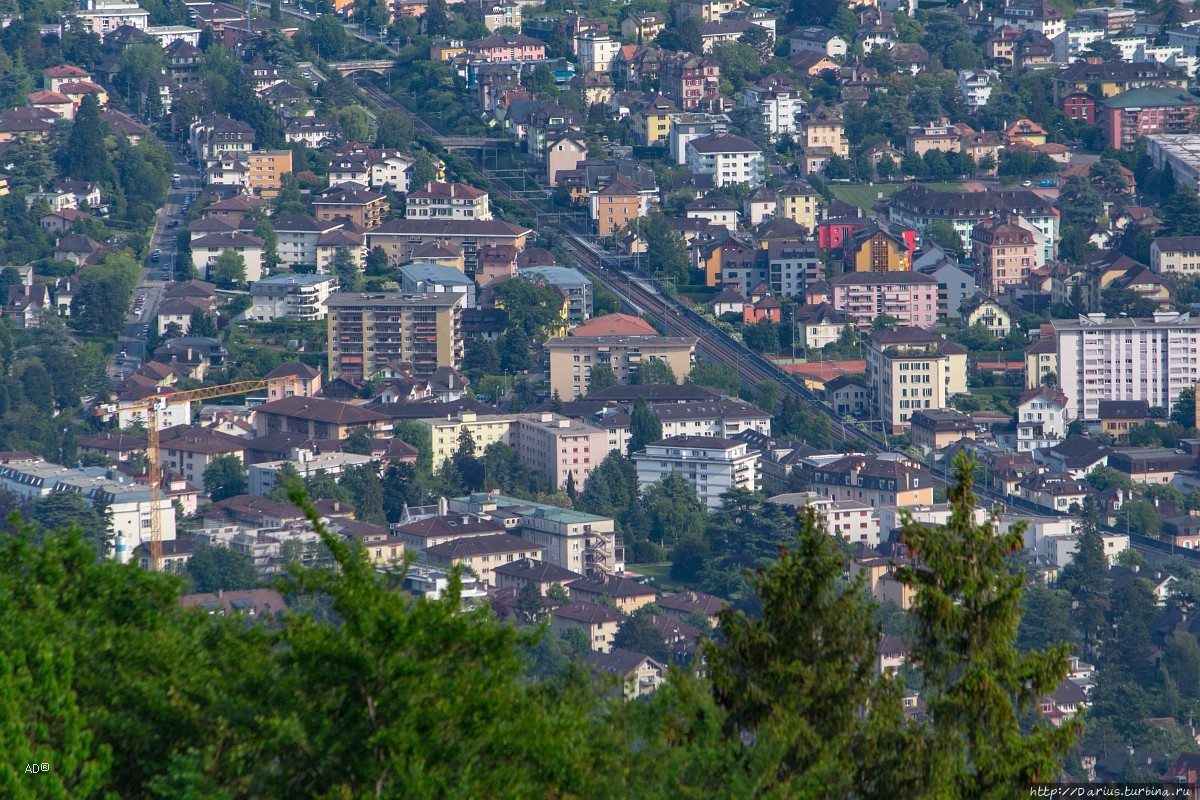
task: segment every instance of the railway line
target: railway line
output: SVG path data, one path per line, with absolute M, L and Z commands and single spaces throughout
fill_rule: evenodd
M 578 265 L 640 315 L 647 315 L 671 335 L 696 337 L 698 354 L 706 359 L 733 367 L 743 386 L 752 388 L 762 381 L 773 380 L 780 385 L 781 391 L 797 397 L 811 410 L 829 418 L 831 439 L 840 443 L 853 442 L 858 450 L 874 454 L 891 451 L 887 442 L 845 420 L 823 399 L 780 366 L 747 349 L 692 310 L 666 295 L 639 276 L 620 268 L 620 260 L 598 247 L 574 229 L 561 223 L 546 223 L 562 236 Z M 1200 552 L 1174 546 L 1153 538 L 1129 533 L 1131 545 L 1144 556 L 1158 560 L 1177 556 L 1200 568 Z M 986 488 L 976 487 L 977 496 L 1014 513 L 1062 516 L 1062 512 Z M 356 78 L 356 82 L 372 100 L 382 106 L 400 108 L 412 119 L 415 129 L 437 142 L 444 138 L 435 129 L 392 97 L 364 79 Z M 497 193 L 527 211 L 536 219 L 540 209 L 481 164 L 475 164 L 491 181 Z M 921 460 L 938 487 L 948 487 L 950 477 L 945 470 L 930 462 Z M 1111 527 L 1105 527 L 1112 533 L 1128 533 Z

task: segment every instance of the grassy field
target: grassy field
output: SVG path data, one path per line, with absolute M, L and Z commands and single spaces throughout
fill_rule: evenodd
M 907 183 L 866 185 L 856 184 L 839 184 L 829 183 L 829 187 L 834 196 L 843 201 L 864 209 L 869 212 L 873 210 L 879 194 L 887 197 L 903 188 Z M 961 183 L 929 183 L 924 185 L 931 189 L 941 191 L 958 191 L 961 187 Z
M 654 578 L 654 586 L 661 591 L 679 591 L 683 589 L 682 585 L 671 580 L 669 574 L 671 566 L 671 562 L 663 562 L 655 564 L 633 564 L 627 565 L 627 571 Z

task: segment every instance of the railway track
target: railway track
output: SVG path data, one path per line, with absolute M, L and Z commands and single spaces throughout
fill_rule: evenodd
M 686 306 L 663 294 L 630 271 L 621 269 L 617 259 L 588 241 L 575 230 L 560 223 L 546 223 L 562 236 L 580 268 L 640 314 L 648 315 L 672 335 L 697 337 L 699 354 L 706 359 L 733 367 L 743 386 L 751 389 L 767 379 L 777 382 L 783 391 L 799 398 L 811 410 L 830 419 L 830 438 L 839 443 L 853 442 L 859 450 L 874 454 L 891 451 L 886 442 L 854 425 L 850 425 L 820 397 L 780 366 L 747 349 Z M 1157 539 L 1129 533 L 1131 545 L 1143 555 L 1158 560 L 1175 555 L 1200 568 L 1200 552 L 1174 546 Z M 389 95 L 364 79 L 356 78 L 356 82 L 371 100 L 384 107 L 400 108 L 412 119 L 415 129 L 435 141 L 442 141 L 440 133 Z M 1011 512 L 1063 516 L 1061 511 L 976 486 L 976 493 L 982 498 Z M 541 210 L 481 164 L 475 164 L 491 181 L 497 193 L 529 212 L 536 219 Z M 930 461 L 918 459 L 930 473 L 937 487 L 948 487 L 950 475 Z M 1104 526 L 1111 533 L 1127 533 L 1115 528 Z

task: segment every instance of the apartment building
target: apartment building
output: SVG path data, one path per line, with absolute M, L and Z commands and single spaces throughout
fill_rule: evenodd
M 759 454 L 749 450 L 746 441 L 704 436 L 678 435 L 647 444 L 646 448 L 630 456 L 637 467 L 639 484 L 644 490 L 674 472 L 682 475 L 694 488 L 700 501 L 711 510 L 721 507 L 723 494 L 734 488 L 756 492 Z
M 873 508 L 890 507 L 905 508 L 933 503 L 933 476 L 917 463 L 898 453 L 885 453 L 874 455 L 850 455 L 817 463 L 811 470 L 811 483 L 813 491 L 834 501 L 857 501 Z
M 219 432 L 212 429 L 183 424 L 160 431 L 160 455 L 162 467 L 175 473 L 197 486 L 203 486 L 203 474 L 215 457 L 232 455 L 245 462 L 245 450 L 248 440 Z
M 506 531 L 546 547 L 544 561 L 583 575 L 621 574 L 625 569 L 624 542 L 615 531 L 615 522 L 610 518 L 514 498 L 492 492 L 448 499 L 448 510 L 453 513 L 466 513 L 501 524 Z
M 318 452 L 314 449 L 304 448 L 294 448 L 287 458 L 273 461 L 260 462 L 250 465 L 247 469 L 247 483 L 249 493 L 258 496 L 267 496 L 279 485 L 279 476 L 282 471 L 289 468 L 296 470 L 301 479 L 306 480 L 318 475 L 327 475 L 336 479 L 350 469 L 379 463 L 380 457 L 346 452 Z
M 752 141 L 732 134 L 722 133 L 705 136 L 689 141 L 686 146 L 688 167 L 695 174 L 712 174 L 715 187 L 720 187 L 739 184 L 746 184 L 753 188 L 761 184 L 764 179 L 764 158 L 760 147 Z
M 1045 266 L 1044 248 L 1039 241 L 1035 231 L 1010 217 L 998 217 L 981 222 L 974 228 L 972 238 L 972 252 L 976 267 L 976 278 L 977 286 L 990 294 L 997 296 L 1023 284 L 1032 270 Z
M 1152 134 L 1191 134 L 1195 126 L 1200 101 L 1183 89 L 1168 87 L 1146 87 L 1132 90 L 1103 100 L 1100 104 L 1099 122 L 1105 144 L 1115 149 L 1133 150 L 1140 136 Z
M 583 601 L 576 601 L 554 608 L 551 613 L 551 628 L 557 636 L 561 636 L 572 628 L 579 628 L 583 631 L 594 652 L 607 653 L 612 649 L 612 642 L 625 618 L 624 614 L 614 609 Z
M 149 25 L 149 12 L 142 9 L 136 3 L 119 0 L 88 0 L 84 9 L 74 12 L 74 18 L 82 30 L 103 36 L 121 27 L 130 27 L 144 32 Z
M 384 214 L 388 211 L 389 207 L 385 196 L 353 183 L 333 185 L 312 199 L 315 217 L 319 220 L 346 222 L 351 222 L 360 229 L 370 230 L 380 226 Z
M 471 569 L 487 586 L 494 587 L 496 583 L 493 568 L 524 559 L 543 560 L 544 549 L 525 539 L 504 533 L 492 535 L 469 537 L 431 546 L 424 551 L 424 559 L 434 566 L 458 566 Z
M 844 120 L 840 109 L 819 104 L 803 116 L 800 125 L 800 139 L 804 151 L 801 166 L 803 175 L 822 173 L 829 158 L 836 155 L 846 159 L 849 154 L 849 146 L 845 131 Z
M 1082 315 L 1076 320 L 1053 320 L 1057 347 L 1058 384 L 1068 398 L 1072 419 L 1098 420 L 1100 400 L 1145 400 L 1150 407 L 1172 408 L 1182 390 L 1193 387 L 1200 378 L 1197 343 L 1200 338 L 1200 319 L 1193 319 L 1189 313 L 1158 313 L 1149 318 L 1111 318 L 1102 313 Z
M 317 265 L 319 260 L 318 255 L 318 246 L 322 236 L 344 229 L 346 222 L 338 220 L 319 220 L 306 214 L 287 214 L 270 220 L 278 236 L 277 250 L 281 264 L 294 268 L 300 265 Z
M 233 251 L 244 258 L 246 281 L 253 283 L 261 279 L 263 270 L 264 240 L 260 238 L 236 232 L 210 234 L 191 241 L 190 246 L 192 266 L 200 273 L 202 279 L 207 280 L 209 268 L 216 262 L 225 251 Z
M 572 326 L 579 325 L 592 317 L 593 307 L 593 287 L 591 281 L 578 270 L 572 267 L 547 266 L 522 268 L 517 271 L 521 278 L 535 283 L 542 282 L 557 288 L 567 295 L 568 301 L 567 323 Z
M 270 401 L 255 408 L 254 424 L 258 437 L 279 433 L 296 434 L 315 439 L 345 439 L 355 428 L 365 428 L 372 431 L 388 431 L 391 426 L 387 417 L 365 408 L 347 403 L 318 397 L 292 396 Z
M 349 374 L 362 377 L 371 375 L 395 361 L 412 363 L 416 376 L 429 376 L 439 367 L 460 368 L 464 348 L 461 324 L 463 299 L 461 295 L 436 293 L 380 293 L 374 294 L 334 293 L 327 299 L 329 368 L 331 375 Z
M 1152 271 L 1158 274 L 1175 273 L 1191 276 L 1200 275 L 1200 236 L 1185 236 L 1183 237 L 1157 237 L 1152 240 L 1150 250 L 1150 266 Z
M 259 151 L 252 150 L 239 156 L 247 171 L 246 175 L 247 187 L 252 194 L 266 198 L 272 198 L 279 194 L 283 175 L 293 172 L 292 150 L 281 150 Z
M 610 449 L 608 432 L 587 422 L 547 412 L 528 414 L 483 414 L 461 411 L 455 417 L 421 419 L 417 421 L 430 430 L 433 462 L 437 466 L 452 458 L 459 448 L 459 438 L 464 431 L 471 435 L 478 453 L 482 453 L 488 445 L 498 442 L 511 446 L 522 461 L 536 471 L 556 489 L 565 487 L 572 476 L 574 485 L 581 488 L 593 469 L 606 457 Z
M 286 317 L 306 321 L 324 319 L 327 314 L 325 303 L 336 287 L 338 279 L 330 275 L 287 273 L 257 280 L 250 286 L 252 304 L 245 315 L 248 320 L 267 322 Z
M 659 358 L 667 362 L 676 376 L 680 378 L 690 372 L 694 359 L 694 351 L 699 339 L 695 337 L 671 337 L 648 335 L 620 335 L 616 336 L 570 336 L 551 339 L 544 345 L 549 354 L 551 394 L 556 393 L 565 401 L 588 393 L 591 367 L 599 365 L 610 367 L 620 383 L 629 383 L 642 362 Z
M 997 217 L 1019 217 L 1044 236 L 1044 260 L 1055 259 L 1059 227 L 1059 213 L 1052 203 L 1029 189 L 1010 189 L 976 192 L 945 192 L 933 190 L 921 185 L 913 184 L 892 195 L 888 205 L 889 220 L 916 230 L 924 230 L 936 220 L 946 221 L 958 232 L 968 250 L 973 249 L 973 231 L 980 222 Z
M 1056 378 L 1058 373 L 1057 358 L 1057 346 L 1053 336 L 1043 336 L 1024 349 L 1026 382 L 1026 389 L 1034 389 L 1045 384 L 1053 374 Z
M 881 315 L 891 316 L 901 324 L 930 329 L 936 326 L 938 319 L 938 300 L 939 286 L 936 278 L 919 272 L 887 272 L 868 271 L 844 273 L 830 282 L 833 309 L 843 312 L 861 328 L 867 328 Z
M 776 191 L 776 216 L 788 219 L 804 227 L 810 235 L 814 232 L 817 226 L 817 220 L 820 209 L 820 197 L 807 182 L 792 182 Z
M 957 89 L 964 102 L 969 108 L 978 109 L 986 106 L 990 98 L 994 85 L 999 84 L 1000 76 L 997 70 L 960 70 L 957 81 Z
M 921 409 L 942 409 L 951 407 L 951 399 L 954 395 L 967 393 L 967 361 L 965 348 L 918 327 L 901 327 L 894 330 L 875 331 L 866 343 L 866 374 L 872 418 L 880 420 L 891 433 L 906 430 L 912 413 Z
M 1059 389 L 1046 386 L 1038 386 L 1023 393 L 1018 403 L 1017 414 L 1017 452 L 1026 452 L 1053 447 L 1057 445 L 1066 438 L 1068 425 L 1071 419 L 1066 395 Z
M 665 56 L 660 63 L 659 72 L 660 92 L 684 111 L 694 110 L 705 104 L 720 93 L 720 63 L 711 57 L 679 52 Z
M 475 275 L 480 250 L 489 247 L 511 247 L 517 252 L 524 250 L 528 236 L 533 231 L 499 220 L 479 220 L 393 219 L 366 233 L 366 247 L 368 251 L 380 246 L 387 255 L 390 263 L 395 266 L 412 261 L 414 251 L 425 245 L 436 243 L 451 246 L 461 251 L 464 259 L 465 273 Z
M 744 431 L 751 430 L 767 435 L 771 433 L 771 415 L 744 401 L 732 399 L 722 399 L 709 402 L 673 402 L 653 403 L 652 407 L 661 424 L 664 437 L 684 435 L 731 439 Z M 631 403 L 613 403 L 593 413 L 585 412 L 595 405 L 590 400 L 578 404 L 582 418 L 607 432 L 609 450 L 627 451 L 630 435 Z M 575 403 L 567 403 L 564 408 L 564 413 L 575 415 Z
M 492 220 L 488 193 L 465 184 L 457 183 L 436 182 L 427 184 L 425 188 L 412 191 L 406 196 L 405 217 L 411 219 Z

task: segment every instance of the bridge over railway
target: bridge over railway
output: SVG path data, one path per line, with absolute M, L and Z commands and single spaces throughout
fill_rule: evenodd
M 399 61 L 385 59 L 378 59 L 374 60 L 357 60 L 338 62 L 327 62 L 328 67 L 337 71 L 344 76 L 361 71 L 368 71 L 380 74 L 385 74 L 396 67 Z

